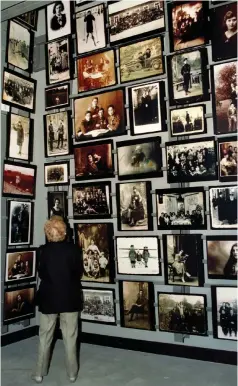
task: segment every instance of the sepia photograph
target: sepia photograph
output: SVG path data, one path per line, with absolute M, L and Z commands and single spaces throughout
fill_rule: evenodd
M 107 43 L 106 38 L 106 33 L 105 28 L 106 22 L 104 5 L 100 4 L 95 6 L 76 13 L 75 15 L 76 19 L 76 28 L 77 50 L 77 54 L 82 54 L 100 49 L 105 48 Z
M 25 319 L 29 319 L 35 317 L 35 300 L 36 286 L 31 284 L 23 287 L 12 287 L 5 290 L 4 295 L 3 323 L 4 325 L 9 324 L 13 324 L 20 321 Z
M 44 182 L 45 186 L 64 185 L 69 185 L 69 161 L 63 161 L 61 162 L 56 162 L 48 163 L 44 164 Z
M 109 136 L 120 135 L 125 133 L 126 118 L 124 106 L 125 100 L 124 92 L 123 88 L 118 90 L 110 91 L 88 96 L 82 97 L 74 100 L 74 110 L 75 118 L 74 122 L 75 138 L 76 142 Z
M 33 212 L 33 202 L 21 201 L 13 201 L 11 199 L 8 203 L 8 247 L 25 245 L 31 243 L 33 224 L 32 226 Z
M 171 134 L 171 136 L 177 137 L 180 136 L 188 136 L 201 134 L 207 132 L 206 119 L 205 120 L 206 105 L 196 105 L 198 106 L 193 106 L 185 108 L 173 109 L 170 110 Z
M 46 60 L 46 81 L 48 85 L 69 80 L 70 80 L 71 76 L 71 64 L 70 57 L 71 59 L 70 41 L 69 36 L 52 42 L 47 43 L 45 47 L 46 55 L 45 54 Z
M 103 219 L 110 218 L 112 214 L 111 195 L 111 182 L 95 182 L 91 183 L 87 183 L 73 184 L 72 187 L 73 211 L 73 217 L 77 219 L 86 219 L 101 218 Z
M 165 106 L 165 86 L 163 81 L 159 82 L 147 83 L 129 88 L 129 107 L 131 135 L 150 134 L 148 133 L 160 132 L 165 130 L 166 111 Z
M 37 10 L 33 10 L 33 11 L 28 12 L 21 15 L 16 18 L 19 21 L 24 24 L 28 27 L 36 31 L 37 29 L 38 12 Z
M 214 338 L 220 339 L 231 340 L 237 341 L 237 287 L 229 287 L 212 287 L 212 297 L 213 313 L 212 311 L 213 319 L 213 334 Z
M 35 165 L 28 165 L 24 163 L 20 163 L 8 161 L 4 161 L 3 176 L 3 184 L 2 195 L 6 197 L 17 197 L 28 198 L 35 199 L 36 176 L 36 172 L 37 168 Z
M 81 320 L 89 322 L 92 322 L 108 324 L 116 324 L 116 314 L 114 301 L 115 299 L 115 291 L 111 289 L 93 288 L 94 289 L 87 288 L 83 288 L 83 309 L 81 313 Z
M 207 258 L 207 264 L 208 278 L 211 279 L 234 280 L 237 280 L 238 264 L 238 247 L 237 236 L 233 235 L 225 236 L 220 235 L 218 236 L 206 236 Z
M 207 322 L 206 303 L 206 299 L 205 295 L 200 295 L 168 293 L 164 293 L 158 292 L 159 318 L 159 330 L 164 332 L 168 332 L 192 335 L 200 335 L 207 336 Z
M 159 36 L 129 44 L 125 46 L 119 47 L 120 65 L 120 79 L 121 83 L 149 77 L 161 75 L 165 72 L 163 56 L 163 37 Z
M 227 137 L 224 139 L 218 139 L 218 155 L 219 175 L 219 179 L 221 182 L 232 181 L 237 181 L 237 166 L 238 160 L 237 147 L 238 141 L 237 143 L 237 139 L 236 135 L 231 137 Z
M 117 213 L 118 229 L 120 231 L 144 231 L 153 230 L 153 220 L 151 215 L 152 211 L 151 181 L 142 181 L 140 182 L 134 182 L 122 183 L 116 184 Z
M 71 1 L 56 1 L 51 4 L 47 5 L 45 9 L 46 19 L 46 40 L 49 41 L 54 40 L 67 35 L 71 34 Z
M 67 111 L 62 111 L 64 112 L 60 112 L 44 115 L 44 131 L 45 153 L 45 157 L 52 157 L 70 154 L 71 150 L 71 121 L 70 116 L 71 112 Z
M 45 89 L 45 110 L 63 108 L 61 107 L 66 107 L 70 105 L 69 97 L 70 83 L 66 83 L 59 86 L 50 87 Z
M 113 149 L 113 140 L 108 140 L 104 141 L 83 144 L 83 145 L 74 146 L 75 175 L 75 180 L 91 179 L 102 178 L 109 178 L 114 176 L 114 158 L 112 153 Z
M 82 252 L 83 270 L 82 281 L 86 281 L 106 283 L 112 282 L 114 271 L 114 263 L 113 234 L 113 223 L 104 223 L 78 224 L 74 224 L 75 243 L 78 245 Z
M 18 249 L 16 252 L 12 250 L 8 250 L 6 254 L 5 278 L 5 284 L 12 284 L 19 281 L 19 284 L 24 281 L 30 281 L 35 280 L 36 274 L 36 249 Z
M 201 234 L 185 234 L 187 235 L 179 234 L 174 234 L 172 235 L 163 235 L 163 241 L 165 265 L 165 283 L 169 285 L 190 286 L 198 287 L 203 285 L 204 278 L 202 261 L 203 257 L 203 252 Z
M 172 142 L 168 142 L 165 144 L 166 150 L 167 168 L 168 166 L 167 177 L 168 183 L 200 181 L 209 180 L 216 180 L 218 177 L 216 161 L 217 161 L 215 137 L 206 137 L 205 139 L 187 140 Z
M 161 275 L 160 252 L 159 240 L 158 237 L 116 237 L 117 268 L 117 274 L 134 275 Z
M 4 71 L 3 76 L 2 99 L 2 103 L 10 106 L 19 109 L 25 110 L 33 113 L 35 110 L 35 105 L 36 87 L 37 81 L 31 78 L 28 78 L 19 73 L 10 70 L 5 68 Z
M 129 1 L 113 2 L 108 5 L 110 32 L 110 42 L 113 43 L 125 40 L 129 40 L 132 38 L 142 34 L 147 35 L 151 33 L 151 31 L 161 32 L 165 30 L 164 1 L 156 1 L 146 0 L 144 1 Z
M 237 73 L 237 61 L 233 61 L 231 62 L 217 64 L 211 67 L 211 73 L 213 96 L 213 111 L 214 129 L 214 133 L 218 135 L 223 134 L 237 133 L 237 112 L 238 104 L 237 100 L 238 96 Z
M 25 71 L 30 73 L 32 72 L 33 56 L 34 37 L 34 33 L 25 27 L 19 24 L 13 20 L 9 20 L 8 31 L 6 58 L 6 63 Z
M 33 149 L 33 120 L 27 117 L 22 116 L 17 114 L 9 113 L 8 118 L 7 138 L 6 155 L 7 158 L 11 158 L 19 160 L 24 160 L 29 162 L 32 161 Z
M 140 329 L 147 330 L 154 330 L 154 310 L 153 303 L 154 299 L 153 288 L 153 284 L 148 282 L 128 281 L 120 281 L 119 284 L 120 297 L 121 319 L 121 327 Z
M 68 192 L 66 191 L 48 191 L 47 194 L 48 217 L 49 219 L 53 216 L 59 216 L 63 218 L 64 219 L 66 219 L 68 214 L 68 200 L 67 195 L 68 197 Z
M 158 229 L 164 229 L 162 230 L 171 229 L 171 230 L 178 229 L 206 229 L 207 225 L 206 212 L 205 192 L 203 187 L 199 187 L 195 188 L 184 188 L 166 189 L 156 190 L 157 213 Z
M 144 178 L 163 177 L 163 173 L 161 169 L 162 165 L 161 139 L 160 137 L 153 137 L 153 138 L 138 140 L 117 142 L 117 157 L 118 179 L 122 180 Z
M 223 187 L 219 186 L 220 187 L 209 187 L 210 214 L 211 228 L 214 229 L 237 229 L 237 202 L 238 186 L 227 186 Z

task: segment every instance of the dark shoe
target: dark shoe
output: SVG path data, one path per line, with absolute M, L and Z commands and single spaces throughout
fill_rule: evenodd
M 33 375 L 31 378 L 32 380 L 39 384 L 42 383 L 43 379 L 43 377 L 41 376 L 37 376 Z

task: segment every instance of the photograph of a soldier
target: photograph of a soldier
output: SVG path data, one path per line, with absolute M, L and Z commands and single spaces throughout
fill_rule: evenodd
M 59 155 L 68 154 L 69 150 L 68 133 L 68 116 L 67 112 L 62 112 L 60 113 L 48 114 L 45 119 L 46 121 L 47 148 L 47 156 L 52 156 Z
M 28 117 L 24 117 L 16 114 L 11 113 L 10 116 L 9 138 L 8 153 L 8 157 L 16 159 L 29 160 L 30 156 L 29 151 L 30 131 L 31 129 L 30 120 Z

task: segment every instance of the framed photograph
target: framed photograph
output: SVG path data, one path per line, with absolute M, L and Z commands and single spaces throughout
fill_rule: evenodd
M 163 235 L 164 254 L 165 264 L 165 282 L 167 285 L 192 286 L 197 287 L 203 285 L 204 280 L 203 263 L 202 265 L 203 253 L 201 234 L 174 234 L 170 235 Z
M 32 239 L 33 221 L 33 212 L 34 204 L 33 202 L 9 200 L 7 209 L 8 219 L 8 246 L 10 247 L 31 244 Z
M 32 119 L 17 114 L 9 113 L 8 115 L 7 132 L 7 136 L 6 157 L 11 158 L 19 160 L 24 160 L 29 162 L 32 161 L 33 151 L 33 125 L 34 121 Z
M 19 284 L 24 281 L 31 281 L 35 280 L 36 276 L 36 249 L 31 248 L 27 249 L 18 249 L 14 251 L 9 249 L 6 254 L 5 277 L 5 285 L 12 284 L 18 282 Z
M 4 294 L 4 301 L 3 322 L 4 325 L 8 324 L 12 324 L 20 321 L 26 319 L 35 318 L 35 300 L 36 286 L 31 284 L 23 287 L 16 286 L 18 287 L 12 287 L 8 289 L 5 289 Z
M 119 89 L 117 90 L 109 91 L 89 96 L 74 99 L 74 117 L 75 141 L 80 141 L 94 139 L 94 138 L 109 137 L 116 135 L 121 135 L 125 133 L 126 127 L 126 117 L 124 105 L 125 101 L 124 89 Z
M 35 199 L 36 176 L 36 172 L 37 168 L 35 165 L 28 165 L 24 163 L 13 162 L 9 161 L 4 161 L 3 174 L 3 186 L 2 195 L 6 197 L 17 197 L 28 198 Z
M 174 55 L 168 56 L 167 61 L 168 80 L 170 104 L 172 106 L 177 104 L 181 105 L 195 103 L 201 101 L 211 100 L 208 91 L 209 87 L 209 83 L 207 67 L 207 52 L 205 48 L 200 48 L 190 51 L 186 51 Z
M 37 10 L 33 10 L 33 11 L 28 12 L 21 15 L 16 18 L 16 20 L 17 20 L 24 24 L 28 27 L 36 31 L 37 30 L 38 12 Z
M 32 72 L 33 60 L 34 35 L 32 31 L 13 20 L 9 20 L 7 38 L 6 63 L 25 71 L 30 73 Z
M 81 279 L 83 281 L 99 282 L 104 283 L 109 283 L 113 281 L 114 273 L 114 259 L 113 236 L 113 223 L 103 223 L 79 224 L 75 223 L 74 226 L 75 243 L 79 246 L 82 252 L 83 266 L 83 275 Z
M 158 237 L 150 237 L 147 236 L 143 237 L 116 237 L 117 268 L 117 273 L 124 275 L 161 275 L 160 251 L 160 247 Z
M 119 281 L 120 304 L 121 322 L 122 327 L 139 329 L 148 330 L 154 330 L 155 323 L 154 306 L 153 307 L 154 299 L 153 283 L 134 281 Z
M 46 82 L 48 85 L 65 81 L 70 80 L 72 74 L 71 67 L 72 61 L 71 56 L 71 52 L 70 37 L 65 37 L 55 41 L 47 43 L 45 47 L 46 53 Z
M 214 8 L 210 10 L 212 43 L 212 61 L 221 61 L 233 58 L 237 58 L 237 2 L 232 2 L 234 3 L 225 4 L 222 6 Z
M 237 236 L 233 235 L 225 236 L 220 235 L 218 236 L 206 236 L 207 258 L 207 264 L 208 278 L 211 279 L 234 280 L 237 280 L 238 264 L 238 247 Z
M 44 139 L 45 153 L 45 157 L 54 157 L 58 156 L 67 155 L 71 153 L 71 141 L 72 133 L 71 124 L 70 111 L 61 111 L 63 112 L 51 113 L 44 116 Z
M 160 75 L 164 74 L 165 70 L 164 66 L 163 53 L 163 39 L 160 35 L 152 38 L 141 41 L 134 42 L 125 46 L 119 47 L 120 67 L 120 79 L 121 83 Z
M 71 1 L 56 1 L 51 4 L 45 7 L 46 19 L 46 40 L 49 41 L 57 39 L 67 35 L 71 35 Z
M 170 52 L 178 51 L 206 44 L 208 41 L 206 34 L 207 28 L 208 28 L 207 21 L 208 10 L 207 3 L 202 1 L 176 1 L 176 2 L 168 4 L 169 31 L 170 33 Z
M 159 323 L 159 330 L 164 332 L 168 332 L 192 335 L 200 335 L 207 336 L 207 325 L 206 302 L 206 296 L 204 295 L 183 294 L 171 293 L 158 292 Z
M 214 133 L 217 135 L 224 134 L 237 133 L 237 109 L 238 105 L 237 100 L 237 82 L 236 78 L 237 66 L 237 61 L 232 61 L 211 66 L 211 73 L 213 96 L 212 100 L 213 104 Z
M 56 109 L 69 106 L 70 104 L 69 97 L 70 83 L 66 83 L 61 85 L 47 88 L 45 90 L 45 110 Z
M 111 182 L 97 182 L 74 184 L 72 186 L 73 208 L 73 217 L 77 219 L 88 219 L 101 218 L 103 219 L 110 218 L 112 214 L 111 193 Z
M 151 181 L 143 181 L 141 182 L 132 182 L 122 183 L 116 184 L 117 211 L 118 231 L 144 231 L 153 230 L 153 219 L 151 215 L 152 211 Z
M 81 313 L 81 320 L 89 322 L 93 322 L 107 324 L 111 324 L 116 325 L 115 296 L 115 292 L 113 289 L 99 288 L 87 288 L 82 289 L 83 295 L 83 309 Z
M 163 177 L 163 173 L 161 169 L 162 164 L 161 138 L 159 137 L 155 137 L 151 138 L 139 140 L 117 142 L 117 159 L 118 175 L 118 179 L 122 180 L 144 178 Z
M 113 149 L 113 140 L 107 140 L 105 141 L 93 142 L 80 145 L 74 147 L 75 173 L 75 180 L 81 180 L 101 178 L 107 178 L 114 177 L 114 158 L 112 153 Z
M 66 191 L 48 191 L 47 194 L 48 214 L 48 219 L 52 216 L 60 216 L 64 219 L 66 219 L 68 215 L 68 198 L 67 200 L 68 192 Z
M 156 2 L 149 0 L 142 1 L 130 1 L 130 4 L 128 1 L 114 2 L 108 4 L 110 31 L 110 43 L 117 43 L 123 40 L 130 40 L 134 37 L 138 37 L 138 35 L 148 36 L 152 31 L 161 32 L 165 30 L 165 24 L 164 5 L 163 1 Z
M 187 136 L 202 134 L 207 132 L 207 128 L 205 116 L 206 110 L 206 105 L 197 105 L 195 106 L 189 106 L 186 108 L 170 109 L 171 135 L 172 137 Z
M 156 132 L 160 132 L 166 130 L 165 119 L 166 121 L 165 95 L 165 86 L 163 81 L 159 82 L 147 83 L 141 85 L 137 85 L 129 88 L 129 105 L 130 123 L 131 135 L 136 135 L 147 134 Z
M 215 180 L 218 178 L 217 165 L 216 166 L 217 159 L 215 139 L 214 137 L 206 137 L 202 139 L 187 140 L 172 142 L 168 142 L 165 144 L 166 148 L 166 155 L 168 171 L 167 172 L 167 183 L 200 181 L 209 180 Z
M 238 186 L 218 186 L 216 187 L 209 187 L 210 216 L 211 228 L 214 229 L 237 229 L 237 202 Z
M 34 113 L 35 109 L 36 85 L 37 81 L 31 78 L 28 78 L 21 74 L 8 69 L 4 68 L 3 75 L 2 99 L 2 103 L 3 103 L 12 107 Z
M 237 287 L 215 287 L 215 286 L 210 289 L 212 289 L 212 299 L 213 313 L 212 311 L 213 319 L 213 337 L 219 339 L 232 340 L 237 341 Z
M 237 149 L 237 139 L 236 135 L 231 137 L 226 137 L 222 139 L 218 139 L 218 155 L 219 175 L 219 179 L 221 182 L 232 181 L 237 181 L 237 164 L 238 160 Z
M 63 161 L 61 162 L 53 162 L 45 164 L 44 165 L 44 180 L 45 186 L 67 185 L 69 185 L 69 161 Z
M 206 212 L 205 192 L 203 187 L 197 187 L 195 188 L 184 188 L 166 189 L 156 190 L 157 213 L 158 229 L 166 230 L 167 229 L 206 229 L 207 225 Z
M 76 28 L 77 50 L 77 54 L 83 54 L 87 52 L 94 51 L 100 49 L 105 48 L 107 43 L 106 38 L 106 33 L 105 28 L 106 22 L 104 4 L 100 4 L 86 9 L 80 12 L 76 13 Z

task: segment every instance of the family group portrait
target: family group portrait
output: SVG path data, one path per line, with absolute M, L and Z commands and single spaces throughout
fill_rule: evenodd
M 109 324 L 115 324 L 116 322 L 115 310 L 114 299 L 114 290 L 99 289 L 95 288 L 94 289 L 84 288 L 83 291 L 83 309 L 81 313 L 81 319 L 89 322 L 93 322 Z
M 36 250 L 23 250 L 25 249 L 14 252 L 9 250 L 6 255 L 6 265 L 5 282 L 10 284 L 16 281 L 21 281 L 29 279 L 33 279 L 35 277 L 36 267 Z
M 238 245 L 236 236 L 229 235 L 231 236 L 223 235 L 225 236 L 211 236 L 207 237 L 206 246 L 207 244 L 208 278 L 215 279 L 230 279 L 237 280 L 238 264 Z

